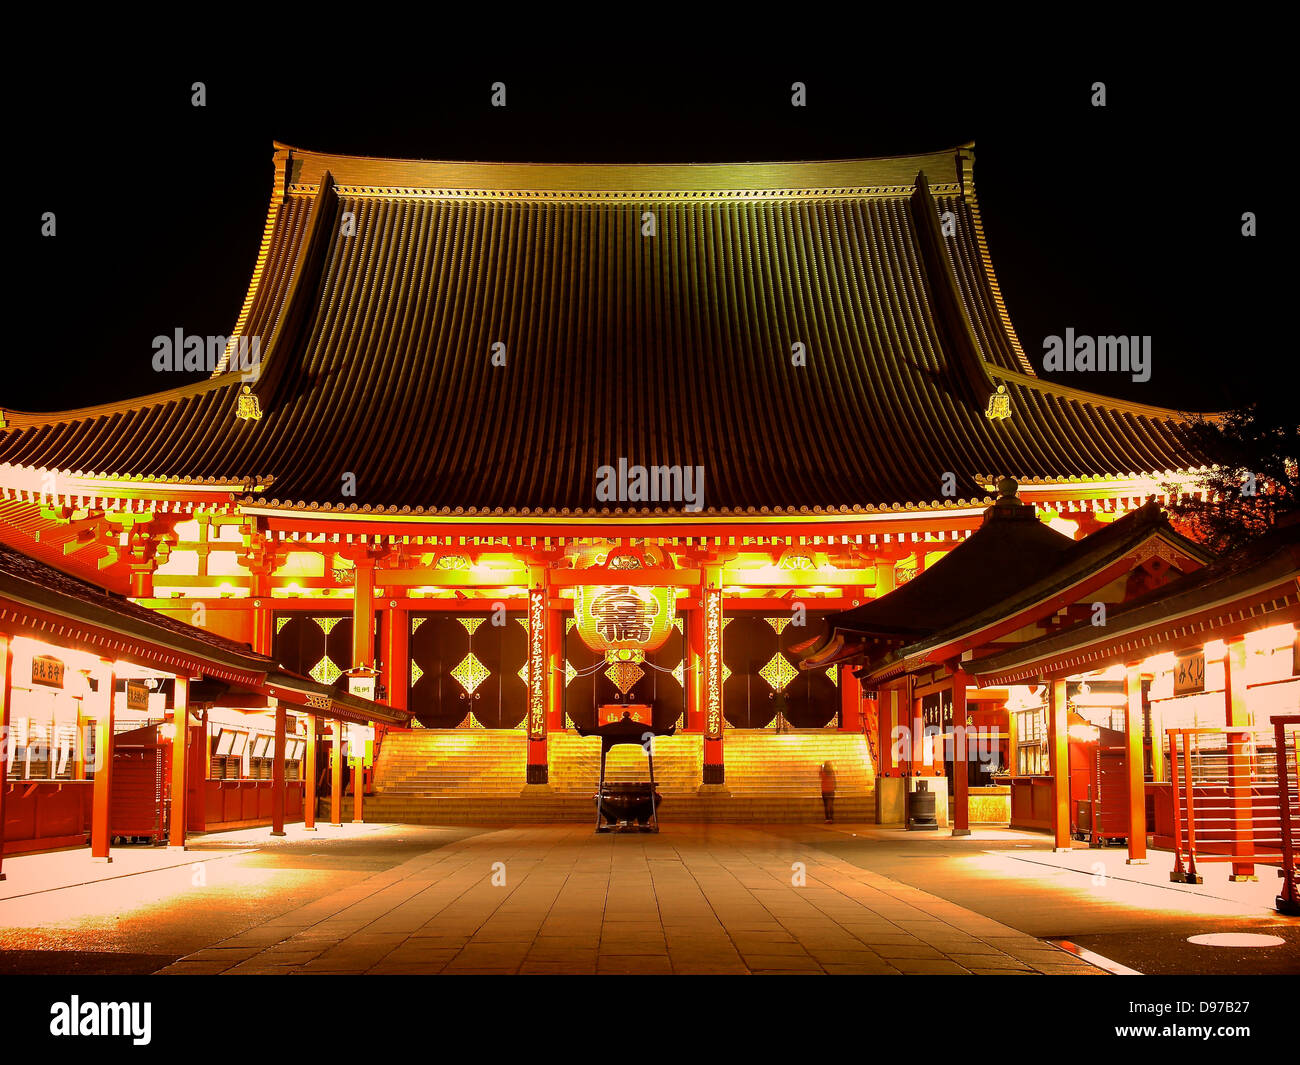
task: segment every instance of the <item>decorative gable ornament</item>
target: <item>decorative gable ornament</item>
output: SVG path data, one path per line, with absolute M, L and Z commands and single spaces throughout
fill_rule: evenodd
M 244 420 L 260 420 L 261 416 L 260 404 L 256 395 L 252 393 L 251 386 L 244 384 L 237 398 L 237 418 Z
M 985 413 L 986 418 L 992 420 L 1005 419 L 1011 417 L 1011 407 L 1010 398 L 1005 385 L 999 385 L 996 392 L 990 395 Z

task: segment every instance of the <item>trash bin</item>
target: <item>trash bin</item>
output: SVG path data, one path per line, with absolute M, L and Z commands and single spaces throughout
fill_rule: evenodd
M 936 795 L 928 789 L 928 780 L 921 779 L 916 782 L 916 789 L 907 791 L 907 830 L 937 830 Z

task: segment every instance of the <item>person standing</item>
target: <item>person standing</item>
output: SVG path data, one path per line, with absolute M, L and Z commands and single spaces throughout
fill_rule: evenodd
M 821 792 L 825 815 L 825 820 L 828 824 L 833 821 L 833 810 L 836 780 L 832 764 L 828 761 L 822 764 L 820 768 L 820 776 Z

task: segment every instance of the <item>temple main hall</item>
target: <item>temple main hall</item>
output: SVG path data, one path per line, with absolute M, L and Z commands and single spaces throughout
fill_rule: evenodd
M 1117 606 L 1212 561 L 1156 513 L 1209 459 L 1194 447 L 1186 415 L 1044 381 L 1011 322 L 993 267 L 976 190 L 973 145 L 907 157 L 786 163 L 594 165 L 439 162 L 332 155 L 275 144 L 265 225 L 242 308 L 210 378 L 84 409 L 42 413 L 0 410 L 0 532 L 15 556 L 0 623 L 8 651 L 4 711 L 23 742 L 8 771 L 9 812 L 26 803 L 13 843 L 29 849 L 89 832 L 92 802 L 57 798 L 93 784 L 79 736 L 116 706 L 99 742 L 167 753 L 174 808 L 184 794 L 190 828 L 346 816 L 429 823 L 590 818 L 600 744 L 580 733 L 626 718 L 653 729 L 663 820 L 821 820 L 817 767 L 834 763 L 842 817 L 901 819 L 902 793 L 877 787 L 891 776 L 929 777 L 944 794 L 937 816 L 946 824 L 951 761 L 890 754 L 900 692 L 930 715 L 942 664 L 908 685 L 876 661 L 943 627 L 940 606 L 992 608 L 1017 591 L 1019 564 L 1100 578 Z M 996 754 L 962 787 L 963 812 L 1007 825 L 1022 794 L 1028 822 L 1061 831 L 1035 804 L 1056 786 L 1045 734 L 1013 735 L 1012 716 L 1037 706 L 1009 666 L 969 689 Z M 1080 620 L 1078 598 L 1020 618 L 1042 637 Z M 167 832 L 163 802 L 134 829 L 101 829 L 114 839 Z M 611 755 L 610 777 L 635 777 L 645 761 L 635 747 Z M 978 565 L 952 584 L 962 546 L 983 529 Z M 23 588 L 59 585 L 57 603 Z M 104 636 L 130 628 L 133 650 Z M 239 654 L 237 675 L 210 663 Z

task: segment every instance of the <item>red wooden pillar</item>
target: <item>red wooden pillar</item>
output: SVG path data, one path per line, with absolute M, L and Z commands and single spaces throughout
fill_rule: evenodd
M 363 668 L 373 670 L 375 618 L 374 600 L 375 582 L 375 560 L 368 556 L 356 558 L 354 572 L 353 621 L 352 640 L 352 665 L 354 669 Z M 354 800 L 353 823 L 363 823 L 365 780 L 364 750 L 353 752 L 356 756 L 353 772 L 353 794 Z M 369 697 L 373 698 L 375 680 L 368 682 Z
M 284 836 L 285 812 L 285 778 L 286 712 L 282 702 L 275 700 L 275 722 L 274 751 L 272 771 L 272 836 Z
M 1232 806 L 1233 840 L 1232 854 L 1245 856 L 1252 853 L 1254 828 L 1252 815 L 1250 737 L 1247 733 L 1227 734 L 1229 793 Z M 1224 658 L 1225 722 L 1226 728 L 1247 727 L 1253 724 L 1246 700 L 1246 650 L 1244 636 L 1228 640 Z M 1254 864 L 1248 861 L 1233 861 L 1230 880 L 1234 882 L 1257 880 Z
M 331 808 L 330 823 L 339 828 L 342 824 L 342 801 L 344 785 L 343 723 L 337 719 L 331 722 L 331 750 L 332 754 L 331 767 Z
M 968 763 L 969 749 L 967 738 L 967 674 L 958 667 L 953 672 L 952 706 L 953 724 L 953 810 L 951 814 L 952 836 L 970 836 L 969 819 Z
M 0 719 L 0 881 L 4 881 L 3 862 L 5 813 L 4 812 L 10 744 L 9 728 L 12 692 L 12 639 L 7 635 L 0 635 Z M 75 743 L 80 747 L 81 737 L 79 732 Z
M 898 719 L 898 709 L 899 691 L 897 687 L 892 686 L 879 691 L 877 700 L 878 712 L 879 757 L 881 764 L 878 771 L 882 776 L 893 777 L 900 775 L 900 766 L 894 741 L 894 732 Z
M 1049 701 L 1047 717 L 1050 761 L 1052 777 L 1053 829 L 1055 851 L 1072 851 L 1069 804 L 1070 796 L 1066 680 L 1052 678 L 1049 682 Z
M 367 558 L 356 560 L 354 571 L 353 621 L 352 640 L 352 668 L 374 667 L 374 627 L 375 619 L 374 596 L 375 581 L 374 560 Z
M 706 723 L 704 711 L 703 678 L 704 621 L 702 608 L 696 607 L 688 611 L 685 622 L 686 678 L 686 732 L 706 732 Z
M 703 632 L 702 691 L 705 720 L 704 754 L 702 776 L 702 783 L 706 785 L 722 785 L 725 781 L 723 753 L 724 715 L 722 666 L 723 610 L 721 580 L 721 565 L 706 565 L 703 572 L 702 595 Z
M 838 670 L 841 701 L 841 730 L 848 732 L 861 732 L 863 728 L 862 693 L 861 683 L 854 675 L 852 667 L 838 666 Z
M 1147 864 L 1146 835 L 1147 831 L 1145 805 L 1142 690 L 1140 667 L 1138 663 L 1129 663 L 1125 667 L 1126 724 L 1126 762 L 1129 797 L 1128 865 Z
M 354 809 L 352 823 L 357 824 L 364 823 L 364 797 L 365 783 L 364 748 L 357 755 L 357 760 L 352 773 L 353 785 Z
M 548 608 L 546 615 L 547 675 L 547 730 L 561 731 L 565 730 L 564 695 L 566 682 L 565 667 L 565 616 L 563 611 Z
M 186 845 L 188 785 L 187 781 L 188 759 L 189 677 L 177 676 L 174 681 L 173 733 L 171 748 L 171 794 L 169 836 L 169 847 L 184 850 Z
M 115 681 L 114 664 L 109 660 L 102 660 L 98 678 L 96 729 L 96 762 L 93 786 L 93 800 L 91 846 L 92 861 L 110 863 L 112 785 Z
M 264 566 L 258 565 L 251 572 L 252 640 L 252 647 L 255 652 L 265 655 L 272 655 L 274 632 L 272 609 L 273 602 L 271 592 L 272 587 L 271 574 Z
M 387 704 L 397 709 L 404 710 L 408 707 L 408 695 L 410 668 L 409 652 L 410 620 L 408 609 L 396 607 L 393 599 L 384 614 L 382 624 L 383 667 L 382 680 L 387 696 Z
M 317 714 L 308 714 L 307 719 L 306 752 L 303 784 L 304 790 L 304 830 L 309 831 L 316 831 L 315 823 L 317 799 L 316 783 L 317 773 L 317 743 L 318 739 Z
M 528 654 L 527 726 L 528 738 L 525 784 L 547 784 L 549 775 L 547 753 L 548 693 L 551 689 L 547 677 L 549 658 L 548 640 L 547 571 L 545 566 L 532 566 L 530 573 L 527 626 Z

